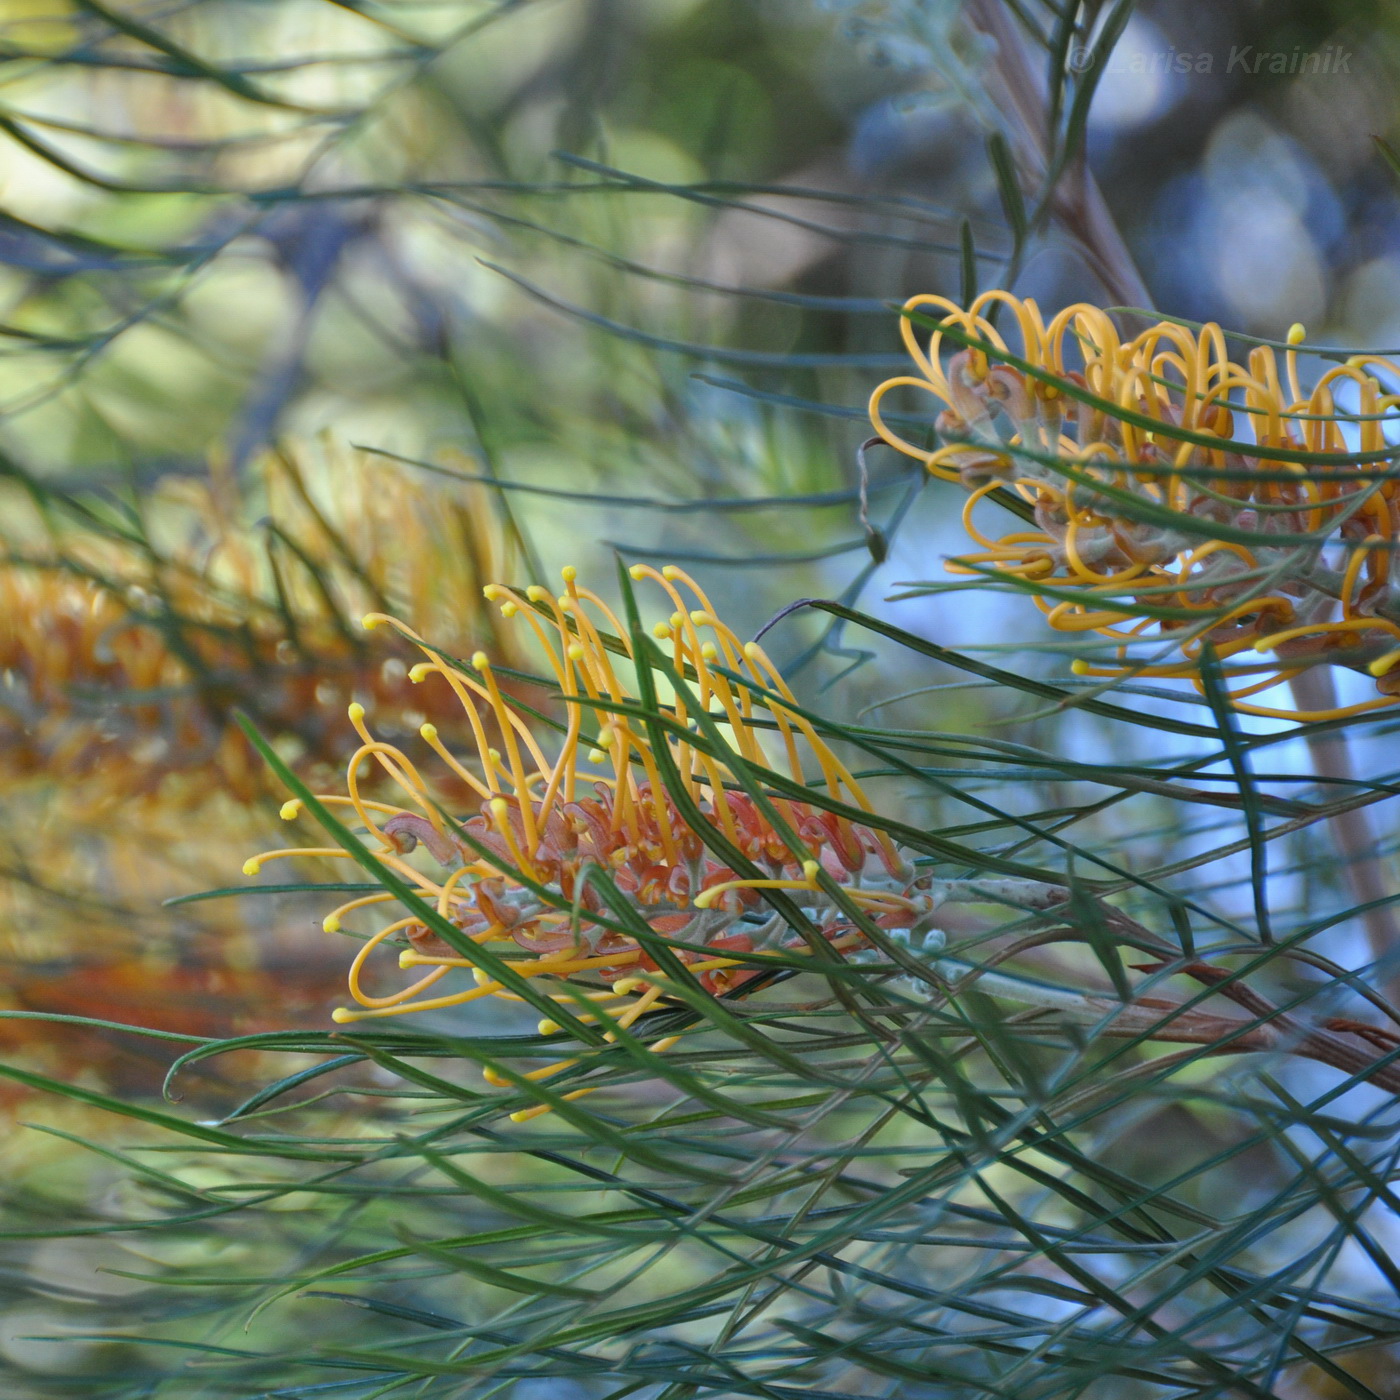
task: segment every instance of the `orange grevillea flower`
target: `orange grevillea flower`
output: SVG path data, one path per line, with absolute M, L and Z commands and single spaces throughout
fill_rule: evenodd
M 1298 381 L 1302 326 L 1293 327 L 1281 367 L 1274 348 L 1257 344 L 1242 364 L 1233 361 L 1222 329 L 1161 322 L 1126 340 L 1104 310 L 1079 303 L 1046 320 L 1034 302 L 989 290 L 965 311 L 941 296 L 916 296 L 904 311 L 939 322 L 925 338 L 907 313 L 900 330 L 918 372 L 879 385 L 870 402 L 871 421 L 885 442 L 970 491 L 963 521 L 981 550 L 949 563 L 952 572 L 1010 575 L 1030 585 L 1051 626 L 1066 633 L 1097 633 L 1117 643 L 1115 664 L 1074 663 L 1081 675 L 1189 677 L 1200 687 L 1199 662 L 1207 642 L 1244 682 L 1231 697 L 1241 711 L 1294 718 L 1321 718 L 1383 707 L 1400 701 L 1400 485 L 1386 473 L 1399 455 L 1383 436 L 1400 398 L 1382 384 L 1400 385 L 1400 365 L 1365 353 L 1329 368 L 1307 392 Z M 1299 714 L 1244 704 L 1245 698 L 1322 661 L 1370 672 L 1381 696 L 1343 710 Z M 934 424 L 939 443 L 922 447 L 891 429 L 882 412 L 885 396 L 901 386 L 929 392 L 943 406 Z M 998 488 L 1011 488 L 1030 506 L 1034 523 L 997 539 L 984 534 L 974 517 L 977 504 Z M 1013 352 L 986 315 L 996 301 L 1013 313 L 1020 340 Z M 1163 644 L 1181 658 L 1160 660 Z
M 143 534 L 86 521 L 66 525 L 33 509 L 17 490 L 0 501 L 0 780 L 58 780 L 68 806 L 95 811 L 139 797 L 187 807 L 218 791 L 245 801 L 266 791 L 265 770 L 231 716 L 241 706 L 300 768 L 328 772 L 355 737 L 340 705 L 356 693 L 373 700 L 381 723 L 407 735 L 432 714 L 430 698 L 406 680 L 413 649 L 399 637 L 365 638 L 352 620 L 384 598 L 419 626 L 429 614 L 453 617 L 457 629 L 443 644 L 467 648 L 495 638 L 494 620 L 480 602 L 480 586 L 502 566 L 488 511 L 434 483 L 430 489 L 401 466 L 327 452 L 268 455 L 239 482 L 171 478 L 158 483 L 143 501 Z
M 346 791 L 320 800 L 351 809 L 379 845 L 381 858 L 470 939 L 501 951 L 521 976 L 541 979 L 555 1001 L 576 1001 L 558 985 L 568 978 L 624 1028 L 665 1000 L 667 984 L 642 944 L 622 931 L 586 875 L 601 867 L 653 931 L 675 941 L 675 953 L 711 993 L 734 991 L 762 972 L 735 954 L 806 946 L 798 933 L 766 902 L 765 891 L 785 890 L 837 951 L 866 944 L 851 907 L 891 932 L 923 930 L 935 906 L 928 884 L 879 830 L 785 793 L 772 798 L 791 834 L 783 836 L 711 748 L 697 739 L 697 709 L 722 726 L 733 751 L 756 770 L 785 769 L 784 776 L 853 808 L 872 811 L 861 785 L 808 720 L 762 646 L 743 642 L 721 621 L 698 585 L 679 569 L 635 566 L 632 577 L 660 588 L 670 615 L 652 630 L 688 686 L 666 704 L 665 756 L 693 818 L 689 825 L 663 780 L 659 754 L 642 724 L 612 708 L 635 704 L 636 665 L 627 631 L 605 602 L 566 569 L 564 595 L 490 585 L 485 594 L 532 630 L 566 709 L 562 740 L 549 757 L 529 721 L 507 695 L 483 652 L 465 666 L 450 662 L 399 621 L 372 613 L 366 626 L 390 625 L 424 648 L 411 678 L 449 693 L 463 710 L 475 751 L 465 758 L 451 751 L 430 723 L 420 733 L 438 775 L 431 786 L 419 759 L 374 737 L 358 704 L 349 713 L 362 741 L 350 760 Z M 350 965 L 350 990 L 358 1006 L 335 1011 L 338 1022 L 387 1017 L 512 995 L 410 916 L 375 931 Z M 397 937 L 400 967 L 422 971 L 410 986 L 379 996 L 361 986 L 368 958 Z M 375 763 L 397 784 L 405 805 L 369 802 L 360 797 L 361 770 Z M 758 868 L 741 874 L 716 856 L 704 837 L 712 833 Z M 392 900 L 387 892 L 349 901 L 326 917 L 333 932 L 352 911 Z M 292 854 L 343 855 L 338 849 L 304 848 L 253 856 L 244 871 L 254 875 L 267 859 Z M 460 971 L 474 972 L 476 985 L 453 991 L 438 986 Z M 421 844 L 437 867 L 430 875 L 407 858 Z M 472 810 L 464 819 L 445 819 L 465 798 Z M 283 810 L 289 819 L 301 808 L 294 799 Z

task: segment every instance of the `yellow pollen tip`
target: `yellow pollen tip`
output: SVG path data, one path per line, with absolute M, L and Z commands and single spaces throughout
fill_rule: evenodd
M 376 614 L 370 613 L 364 615 L 361 620 L 362 627 L 366 630 L 373 630 L 379 626 L 382 619 Z
M 255 858 L 250 858 L 243 863 L 242 870 L 245 876 L 255 876 L 259 874 L 261 869 L 261 862 Z
M 537 1024 L 537 1032 L 541 1035 L 551 1035 L 559 1032 L 561 1028 L 557 1022 L 549 1019 L 541 1019 Z
M 586 653 L 585 648 L 579 643 L 576 642 L 569 645 L 567 649 L 567 656 L 572 660 L 577 661 L 583 659 Z
M 809 860 L 804 862 L 802 867 L 804 876 L 809 882 L 814 882 L 820 873 L 821 869 L 819 862 Z
M 358 723 L 363 720 L 365 714 L 365 710 L 362 704 L 358 702 L 353 702 L 348 706 L 347 713 L 352 723 Z
M 1305 328 L 1302 323 L 1295 322 L 1288 330 L 1286 339 L 1288 344 L 1294 346 L 1300 344 L 1305 340 L 1306 336 Z
M 594 748 L 588 752 L 587 758 L 590 763 L 597 764 L 603 763 L 606 759 L 607 755 L 602 749 Z
M 614 729 L 608 726 L 604 726 L 599 732 L 597 739 L 597 746 L 605 750 L 611 747 L 615 740 L 616 734 Z
M 477 651 L 472 656 L 471 663 L 475 670 L 484 672 L 489 669 L 490 663 L 488 656 L 484 651 Z
M 416 664 L 409 670 L 408 675 L 410 681 L 416 684 L 422 681 L 432 668 L 432 663 L 426 662 L 421 662 Z
M 1375 660 L 1368 665 L 1367 670 L 1373 677 L 1380 678 L 1387 674 L 1400 660 L 1400 650 L 1395 650 Z
M 573 600 L 566 594 L 559 595 L 556 601 L 561 611 L 570 613 L 573 609 Z
M 419 734 L 426 741 L 430 743 L 435 742 L 438 737 L 438 732 L 437 728 L 434 724 L 427 722 L 420 726 Z
M 490 976 L 482 969 L 478 967 L 472 969 L 474 982 L 479 986 L 486 986 L 491 980 Z
M 646 566 L 638 564 L 630 567 L 628 572 L 630 577 L 635 581 L 641 581 L 646 575 Z
M 514 617 L 518 612 L 518 606 L 513 601 L 509 601 L 501 605 L 500 611 L 501 615 L 506 618 Z
M 398 964 L 401 969 L 405 969 L 415 965 L 411 960 L 414 955 L 412 949 L 402 949 L 399 955 Z
M 499 585 L 492 583 L 483 587 L 482 592 L 485 599 L 489 601 L 494 601 L 501 596 L 503 590 Z
M 680 627 L 684 621 L 684 615 L 680 612 L 674 612 L 669 619 L 671 628 L 675 629 Z
M 698 909 L 708 909 L 717 893 L 715 890 L 703 890 L 693 899 L 693 906 Z
M 344 1007 L 336 1007 L 331 1013 L 331 1019 L 338 1024 L 344 1024 L 358 1019 L 357 1015 L 354 1011 Z
M 548 590 L 538 584 L 527 587 L 526 596 L 529 601 L 537 603 L 546 601 L 550 596 Z
M 290 799 L 281 806 L 279 813 L 280 818 L 285 821 L 292 821 L 299 815 L 302 805 L 300 799 Z
M 1090 673 L 1090 667 L 1088 662 L 1082 659 L 1076 659 L 1071 662 L 1070 670 L 1074 675 L 1086 675 Z
M 744 656 L 749 659 L 757 659 L 763 654 L 757 642 L 751 642 L 743 644 L 742 651 Z
M 561 577 L 566 583 L 574 581 L 577 576 L 577 567 L 570 565 L 565 565 L 560 571 Z
M 490 748 L 488 751 L 488 755 L 492 762 L 498 764 L 501 762 L 501 756 L 500 751 L 494 748 Z
M 709 614 L 702 609 L 692 610 L 690 616 L 692 622 L 698 626 L 710 625 L 713 620 Z
M 709 661 L 715 661 L 719 654 L 717 646 L 712 642 L 705 642 L 701 648 L 701 655 L 704 660 Z
M 663 578 L 668 581 L 672 581 L 680 575 L 681 571 L 678 566 L 672 565 L 666 565 L 661 571 Z
M 491 800 L 488 805 L 492 815 L 498 819 L 504 819 L 509 809 L 509 802 L 504 798 L 499 797 Z
M 493 1069 L 487 1067 L 482 1069 L 482 1077 L 487 1083 L 497 1087 L 509 1087 L 509 1081 Z
M 659 622 L 653 625 L 652 631 L 654 636 L 659 639 L 665 639 L 672 635 L 672 628 L 665 623 Z
M 612 984 L 611 991 L 618 996 L 625 996 L 640 988 L 645 987 L 646 983 L 642 979 L 634 978 L 624 978 Z
M 328 916 L 324 919 L 322 924 L 323 930 L 327 933 L 335 933 L 340 931 L 341 927 L 341 920 L 333 914 Z

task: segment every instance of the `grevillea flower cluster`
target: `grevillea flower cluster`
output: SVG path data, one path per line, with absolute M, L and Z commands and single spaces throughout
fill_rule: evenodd
M 950 562 L 950 571 L 1013 577 L 1029 588 L 1052 627 L 1071 634 L 1096 633 L 1116 643 L 1113 661 L 1074 663 L 1081 675 L 1199 677 L 1205 645 L 1229 664 L 1233 703 L 1243 711 L 1308 719 L 1380 708 L 1400 701 L 1400 485 L 1389 473 L 1396 451 L 1383 434 L 1399 401 L 1400 365 L 1365 353 L 1328 368 L 1307 392 L 1299 381 L 1300 325 L 1291 329 L 1281 368 L 1274 347 L 1255 344 L 1244 363 L 1233 361 L 1222 329 L 1161 322 L 1126 340 L 1105 311 L 1086 304 L 1069 306 L 1047 322 L 1034 302 L 989 290 L 964 310 L 941 296 L 916 296 L 906 304 L 900 330 L 918 373 L 888 380 L 871 397 L 871 420 L 884 441 L 970 493 L 962 518 L 981 551 Z M 1244 703 L 1246 698 L 1319 663 L 1346 665 L 1374 676 L 1380 697 L 1340 710 L 1297 714 Z M 884 417 L 884 398 L 901 386 L 928 392 L 943 406 L 935 421 L 936 443 L 923 447 L 894 431 Z M 999 488 L 1012 488 L 1030 508 L 1034 524 L 993 539 L 975 518 L 977 505 Z M 988 317 L 997 301 L 1013 314 L 1020 335 L 1013 353 Z M 931 318 L 938 324 L 924 339 L 918 324 Z M 944 362 L 946 341 L 958 346 Z
M 300 767 L 330 772 L 354 737 L 342 705 L 354 693 L 372 699 L 383 723 L 410 735 L 431 712 L 431 700 L 406 680 L 412 650 L 397 637 L 365 638 L 353 621 L 378 599 L 392 598 L 412 621 L 443 614 L 455 619 L 446 646 L 475 645 L 494 637 L 478 590 L 502 563 L 488 514 L 436 484 L 426 489 L 400 465 L 305 452 L 267 456 L 240 482 L 171 478 L 156 485 L 142 503 L 147 538 L 89 523 L 65 526 L 28 509 L 19 492 L 0 503 L 5 522 L 0 590 L 0 776 L 11 782 L 30 777 L 61 780 L 68 805 L 98 810 L 118 801 L 158 796 L 164 805 L 197 803 L 217 791 L 245 802 L 267 790 L 264 767 L 231 717 L 242 706 Z
M 468 939 L 502 953 L 521 977 L 542 979 L 544 994 L 575 1007 L 585 997 L 624 1029 L 666 1001 L 668 983 L 646 946 L 623 930 L 588 873 L 600 869 L 701 985 L 714 995 L 737 992 L 764 970 L 743 954 L 807 948 L 799 931 L 767 902 L 769 891 L 784 891 L 833 951 L 844 953 L 868 946 L 861 920 L 905 937 L 925 929 L 936 903 L 929 886 L 885 833 L 784 791 L 770 798 L 787 831 L 782 833 L 712 745 L 698 738 L 697 713 L 717 725 L 745 768 L 771 772 L 849 809 L 873 811 L 861 784 L 816 730 L 760 644 L 740 641 L 685 572 L 638 565 L 631 577 L 662 590 L 670 615 L 652 631 L 682 684 L 665 704 L 664 753 L 635 716 L 637 665 L 628 631 L 605 601 L 564 569 L 565 593 L 490 585 L 485 595 L 533 631 L 566 714 L 561 736 L 548 756 L 527 713 L 503 690 L 491 661 L 479 651 L 467 665 L 449 660 L 403 622 L 371 613 L 364 625 L 393 627 L 424 650 L 409 677 L 454 698 L 473 748 L 465 758 L 449 748 L 432 722 L 422 725 L 420 757 L 374 737 L 359 703 L 348 711 L 361 741 L 348 764 L 346 791 L 319 800 L 352 812 L 379 848 L 379 857 Z M 486 997 L 520 999 L 410 915 L 389 922 L 368 937 L 351 964 L 348 984 L 356 1006 L 335 1010 L 335 1021 L 352 1022 L 459 1006 Z M 378 995 L 362 985 L 369 962 L 392 939 L 400 966 L 419 974 L 407 987 Z M 367 801 L 361 794 L 362 772 L 375 764 L 397 786 L 404 805 Z M 330 932 L 357 911 L 392 902 L 388 891 L 350 900 L 325 917 Z M 244 872 L 255 875 L 267 859 L 290 855 L 346 856 L 339 848 L 292 848 L 250 858 Z M 740 852 L 752 867 L 740 872 L 714 854 L 712 843 Z M 466 973 L 475 984 L 449 991 L 451 978 Z M 533 1073 L 544 1078 L 575 1062 L 567 1061 Z M 295 819 L 302 805 L 293 799 L 282 814 Z

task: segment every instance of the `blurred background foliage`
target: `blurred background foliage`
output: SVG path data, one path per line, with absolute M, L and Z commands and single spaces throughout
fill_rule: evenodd
M 385 605 L 457 654 L 513 655 L 478 593 L 487 578 L 551 581 L 565 562 L 607 578 L 613 553 L 690 565 L 746 636 L 797 597 L 835 597 L 943 647 L 1014 649 L 1018 675 L 1063 678 L 1033 610 L 999 594 L 898 597 L 960 546 L 960 494 L 871 449 L 866 511 L 858 462 L 871 386 L 904 366 L 890 302 L 1003 281 L 1048 305 L 1118 298 L 1065 219 L 1020 231 L 994 156 L 1008 120 L 987 80 L 995 49 L 953 0 L 421 0 L 111 0 L 0 0 L 0 800 L 0 942 L 11 1009 L 74 1014 L 203 1036 L 325 1023 L 344 960 L 307 900 L 160 902 L 231 881 L 246 852 L 267 844 L 282 793 L 230 721 L 242 707 L 312 783 L 345 756 L 344 702 L 360 697 L 390 735 L 429 718 L 404 682 L 406 653 L 354 629 L 364 608 Z M 1058 130 L 1070 150 L 1082 135 L 1106 203 L 1158 309 L 1273 338 L 1303 320 L 1311 341 L 1377 348 L 1400 342 L 1400 192 L 1374 136 L 1399 143 L 1400 8 L 1381 0 L 1166 0 L 1077 6 Z M 770 644 L 807 697 L 884 724 L 995 736 L 1040 752 L 1125 762 L 1188 750 L 1191 737 L 1101 725 L 1007 689 L 968 688 L 960 671 L 807 615 L 784 622 Z M 157 1394 L 110 1378 L 113 1343 L 24 1341 L 51 1313 L 141 1291 L 96 1263 L 133 1268 L 126 1244 L 15 1243 L 9 1269 L 36 1279 L 2 1341 L 13 1394 Z M 7 1058 L 89 1088 L 153 1095 L 169 1046 L 108 1031 L 0 1021 Z M 12 1182 L 103 1210 L 130 1187 L 59 1138 L 14 1134 L 3 1150 Z M 1113 809 L 1078 828 L 1081 841 L 1152 864 L 1227 838 L 1235 815 L 1187 828 L 1148 811 L 1130 838 Z M 1071 778 L 978 767 L 945 754 L 937 764 L 1017 813 L 1079 801 Z M 307 1258 L 294 1234 L 211 1234 L 170 1248 L 275 1274 Z M 1284 906 L 1318 918 L 1347 899 L 1304 831 L 1277 876 Z M 44 1106 L 7 1087 L 7 1110 L 85 1133 L 107 1133 L 79 1106 Z M 916 786 L 904 799 L 929 828 L 969 821 L 967 805 Z M 212 1114 L 235 1103 L 240 1085 L 201 1064 L 185 1090 Z M 394 1210 L 386 1197 L 345 1218 L 345 1249 L 379 1238 Z M 1167 1107 L 1154 1133 L 1214 1132 L 1212 1109 Z M 1248 910 L 1251 891 L 1231 865 L 1210 897 L 1225 911 Z M 1006 6 L 1052 38 L 1062 6 Z M 1343 1394 L 1319 1373 L 1278 1395 Z M 1328 71 L 1287 71 L 1294 54 L 1330 54 Z M 1119 36 L 1110 56 L 1081 47 L 1108 24 Z M 1331 955 L 1361 962 L 1362 941 L 1345 931 Z M 594 1394 L 583 1382 L 530 1391 L 518 1396 Z M 356 1109 L 326 1133 L 369 1133 Z M 1358 749 L 1384 770 L 1385 734 Z M 1270 755 L 1299 774 L 1301 748 Z

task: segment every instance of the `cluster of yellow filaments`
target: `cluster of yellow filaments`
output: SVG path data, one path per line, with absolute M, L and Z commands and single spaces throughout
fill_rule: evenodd
M 1273 347 L 1255 344 L 1243 365 L 1231 360 L 1221 327 L 1161 322 L 1126 340 L 1103 309 L 1073 304 L 1046 322 L 1035 302 L 989 290 L 964 310 L 942 296 L 917 296 L 906 303 L 900 330 L 919 373 L 893 378 L 876 389 L 869 408 L 882 440 L 969 491 L 963 523 L 982 551 L 949 562 L 949 571 L 1015 578 L 1029 587 L 1051 626 L 1066 633 L 1096 633 L 1116 643 L 1112 662 L 1074 662 L 1080 675 L 1199 678 L 1204 647 L 1229 665 L 1233 704 L 1242 711 L 1298 719 L 1326 718 L 1388 706 L 1400 700 L 1400 486 L 1389 468 L 1400 450 L 1386 442 L 1385 428 L 1400 401 L 1400 365 L 1365 353 L 1328 368 L 1307 393 L 1298 380 L 1302 326 L 1291 328 L 1281 367 Z M 1246 705 L 1244 699 L 1319 663 L 1345 665 L 1373 676 L 1381 696 L 1342 709 L 1308 713 Z M 938 442 L 921 447 L 892 430 L 882 413 L 885 396 L 902 386 L 929 392 L 944 405 L 934 424 Z M 990 539 L 973 518 L 980 501 L 1009 487 L 1027 503 L 1034 527 Z M 1014 314 L 1020 347 L 1012 353 L 987 314 L 998 301 Z M 1142 654 L 1142 644 L 1156 642 L 1159 655 Z M 937 322 L 925 341 L 918 325 Z M 1180 657 L 1162 660 L 1163 645 Z
M 635 706 L 637 668 L 645 665 L 612 608 L 565 568 L 565 593 L 489 585 L 485 596 L 533 630 L 566 713 L 553 758 L 480 651 L 467 666 L 454 663 L 393 617 L 370 613 L 365 626 L 393 626 L 425 652 L 409 677 L 444 688 L 460 705 L 476 753 L 464 762 L 428 723 L 420 737 L 456 792 L 425 780 L 419 765 L 400 748 L 374 739 L 358 703 L 349 712 L 362 743 L 349 760 L 346 792 L 319 799 L 351 810 L 380 847 L 379 858 L 469 940 L 497 952 L 555 1003 L 593 1003 L 605 1016 L 583 1011 L 580 1019 L 626 1027 L 666 1002 L 669 982 L 641 942 L 625 933 L 588 875 L 599 868 L 706 991 L 732 993 L 764 971 L 743 954 L 806 947 L 799 933 L 766 902 L 766 891 L 784 890 L 833 949 L 843 952 L 865 945 L 860 919 L 896 933 L 926 930 L 935 905 L 927 885 L 884 833 L 787 792 L 771 796 L 788 832 L 780 832 L 710 743 L 699 738 L 701 715 L 749 769 L 773 772 L 848 809 L 872 811 L 863 787 L 820 735 L 761 646 L 743 642 L 720 620 L 700 587 L 679 569 L 637 565 L 632 579 L 659 586 L 673 611 L 652 632 L 683 685 L 677 690 L 652 672 L 666 693 L 663 755 L 645 726 L 621 710 Z M 369 937 L 350 965 L 349 988 L 358 1006 L 334 1011 L 340 1023 L 455 1007 L 486 997 L 521 999 L 412 916 L 396 918 Z M 407 987 L 379 996 L 361 986 L 368 958 L 388 940 L 398 940 L 400 967 L 425 971 Z M 408 800 L 404 807 L 362 798 L 360 773 L 374 762 Z M 386 891 L 348 901 L 325 918 L 331 932 L 352 912 L 392 901 Z M 287 855 L 346 856 L 339 848 L 297 848 L 250 858 L 244 872 L 255 875 L 266 860 Z M 439 995 L 433 990 L 456 969 L 473 973 L 476 986 Z M 714 855 L 713 846 L 742 853 L 750 868 L 742 873 Z M 427 874 L 408 858 L 421 845 L 444 873 Z M 578 1063 L 570 1060 L 532 1072 L 540 1080 Z M 454 819 L 464 795 L 476 811 Z M 294 819 L 302 806 L 294 799 L 282 812 Z M 546 1018 L 541 1034 L 561 1029 Z

